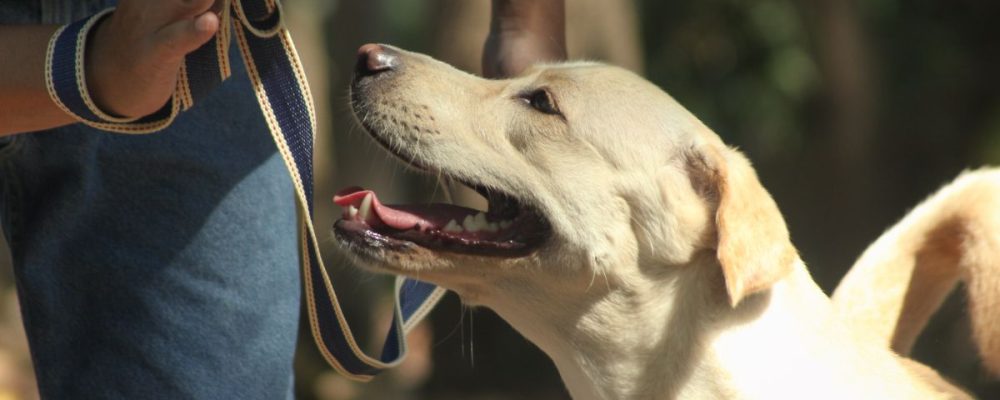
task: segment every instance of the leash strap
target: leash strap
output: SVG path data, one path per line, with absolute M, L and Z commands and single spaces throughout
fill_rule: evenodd
M 363 353 L 352 334 L 319 253 L 312 217 L 313 178 L 312 159 L 316 120 L 312 99 L 303 69 L 289 33 L 284 26 L 281 5 L 277 0 L 227 0 L 220 15 L 220 32 L 207 43 L 187 56 L 179 74 L 178 85 L 168 104 L 152 115 L 139 118 L 120 118 L 100 110 L 88 94 L 84 71 L 84 52 L 90 30 L 103 18 L 113 12 L 113 8 L 61 28 L 54 34 L 47 51 L 46 82 L 51 97 L 58 106 L 84 124 L 106 131 L 135 134 L 155 132 L 168 126 L 178 114 L 194 106 L 230 75 L 229 46 L 234 35 L 265 120 L 294 184 L 297 204 L 304 288 L 311 331 L 321 354 L 334 369 L 353 380 L 367 381 L 383 370 L 399 364 L 406 355 L 406 334 L 423 319 L 446 291 L 429 283 L 397 277 L 395 285 L 393 320 L 378 358 Z

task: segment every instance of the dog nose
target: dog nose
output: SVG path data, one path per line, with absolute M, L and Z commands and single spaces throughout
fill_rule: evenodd
M 358 58 L 355 70 L 356 74 L 360 76 L 366 76 L 373 75 L 395 69 L 399 66 L 399 54 L 394 50 L 378 44 L 369 43 L 362 46 L 358 49 Z

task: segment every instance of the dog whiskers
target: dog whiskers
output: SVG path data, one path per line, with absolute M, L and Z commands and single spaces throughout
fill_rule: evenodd
M 597 268 L 592 272 L 592 276 L 590 281 L 585 292 L 589 292 L 593 285 L 596 280 L 596 277 L 598 273 L 598 269 L 600 273 L 603 277 L 605 282 L 606 288 L 608 292 L 612 291 L 609 279 L 607 275 L 607 271 L 603 268 Z
M 460 304 L 460 316 L 457 325 L 453 326 L 449 332 L 442 337 L 436 341 L 432 347 L 436 347 L 444 343 L 449 339 L 454 336 L 457 330 L 464 338 L 464 331 L 462 331 L 464 324 L 464 318 L 465 308 L 464 304 Z M 464 357 L 464 346 L 462 350 Z M 464 340 L 461 341 L 464 343 Z
M 469 328 L 470 332 L 469 337 L 469 344 L 470 352 L 469 350 L 470 358 L 470 365 L 473 369 L 475 367 L 474 346 L 474 315 L 470 309 L 469 311 Z
M 469 327 L 469 352 L 468 357 L 470 361 L 470 366 L 475 367 L 474 346 L 474 320 L 473 307 L 469 307 L 463 301 L 461 304 L 461 311 L 459 324 L 460 328 L 460 347 L 461 355 L 464 359 L 466 356 L 465 323 L 465 316 L 468 315 Z

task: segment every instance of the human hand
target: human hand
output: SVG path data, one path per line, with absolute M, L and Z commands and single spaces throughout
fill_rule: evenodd
M 139 117 L 151 114 L 160 109 L 169 100 L 175 89 L 179 71 L 185 56 L 205 43 L 218 31 L 220 23 L 218 15 L 211 10 L 216 0 L 121 0 L 113 13 L 101 21 L 88 44 L 85 65 L 87 85 L 93 100 L 103 111 L 125 117 Z
M 558 61 L 567 59 L 565 32 L 565 21 L 564 0 L 493 0 L 490 30 L 485 43 L 482 61 L 483 75 L 489 78 L 499 78 L 515 76 L 537 62 Z

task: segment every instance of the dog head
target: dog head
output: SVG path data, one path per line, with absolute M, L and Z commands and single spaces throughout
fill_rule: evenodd
M 663 91 L 628 71 L 596 63 L 570 63 L 538 66 L 511 80 L 487 80 L 462 72 L 428 57 L 381 45 L 367 45 L 361 49 L 350 98 L 356 116 L 374 140 L 409 166 L 453 179 L 481 193 L 489 201 L 489 209 L 480 211 L 444 204 L 386 206 L 371 192 L 356 187 L 342 191 L 334 201 L 345 208 L 344 218 L 336 222 L 334 232 L 346 251 L 371 268 L 433 282 L 458 292 L 468 301 L 490 304 L 491 298 L 516 295 L 543 300 L 554 291 L 571 292 L 588 291 L 596 275 L 611 285 L 664 276 L 706 253 L 721 270 L 730 302 L 735 305 L 746 295 L 765 289 L 788 272 L 795 257 L 785 225 L 772 199 L 759 183 L 748 162 Z

